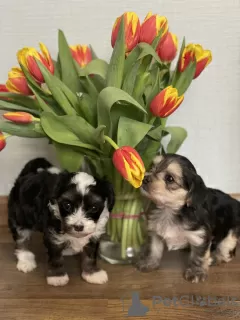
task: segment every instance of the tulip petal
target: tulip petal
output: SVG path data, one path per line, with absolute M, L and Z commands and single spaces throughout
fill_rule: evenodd
M 113 157 L 113 162 L 115 166 L 122 176 L 130 183 L 136 188 L 138 188 L 141 186 L 143 178 L 144 178 L 145 168 L 142 160 L 140 156 L 137 152 L 136 150 L 129 146 L 123 146 L 115 151 Z
M 178 91 L 177 89 L 172 87 L 173 86 L 168 86 L 159 93 L 152 101 L 150 105 L 150 111 L 154 114 L 152 115 L 158 116 L 163 118 L 170 115 L 171 114 L 179 107 L 182 102 L 184 98 L 184 96 L 178 96 Z
M 122 18 L 124 18 L 124 22 L 125 28 L 124 32 L 125 34 L 125 49 L 126 53 L 129 52 L 138 44 L 140 32 L 140 22 L 138 16 L 135 12 L 125 12 L 124 14 L 117 18 L 112 29 L 111 42 L 112 47 L 114 47 L 118 36 L 119 31 Z
M 28 84 L 24 74 L 20 68 L 16 67 L 10 70 L 8 74 L 8 79 L 6 83 L 6 88 L 7 86 L 8 91 L 16 93 L 20 93 L 26 95 L 32 95 L 32 92 L 28 86 Z
M 186 46 L 183 51 L 179 64 L 179 71 L 182 72 L 186 69 L 190 62 L 196 60 L 196 69 L 194 77 L 195 80 L 200 74 L 212 60 L 212 55 L 210 50 L 204 50 L 202 46 L 198 44 L 193 44 L 191 43 Z
M 8 87 L 7 89 L 6 85 L 2 84 L 0 84 L 0 92 L 9 92 Z
M 10 112 L 3 114 L 3 116 L 6 119 L 16 123 L 25 123 L 25 124 L 33 122 L 33 118 L 34 119 L 32 115 L 28 113 L 24 112 Z
M 3 133 L 0 131 L 0 151 L 4 149 L 6 145 L 6 139 Z
M 18 51 L 17 55 L 18 61 L 21 65 L 23 65 L 35 79 L 37 81 L 40 83 L 44 83 L 44 78 L 41 73 L 39 68 L 35 60 L 35 59 L 42 62 L 49 71 L 53 74 L 54 72 L 54 65 L 48 50 L 44 44 L 40 42 L 40 48 L 42 52 L 43 53 L 39 53 L 35 48 L 30 47 L 26 47 Z

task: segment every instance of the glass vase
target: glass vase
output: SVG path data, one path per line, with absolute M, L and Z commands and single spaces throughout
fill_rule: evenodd
M 107 226 L 106 234 L 103 237 L 100 243 L 100 257 L 111 264 L 128 264 L 134 262 L 139 252 L 141 246 L 145 240 L 145 218 L 143 213 L 144 211 L 144 203 L 139 190 L 133 187 L 121 177 L 117 171 L 112 167 L 113 172 L 111 182 L 113 183 L 115 192 L 115 204 L 110 216 Z M 108 171 L 110 168 L 108 165 Z

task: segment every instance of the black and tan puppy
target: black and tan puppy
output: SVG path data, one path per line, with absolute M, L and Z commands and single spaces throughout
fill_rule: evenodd
M 141 190 L 143 195 L 152 201 L 153 206 L 147 214 L 148 226 L 148 240 L 140 255 L 140 258 L 137 264 L 138 269 L 142 271 L 149 271 L 159 268 L 165 244 L 169 250 L 175 250 L 189 246 L 191 250 L 189 264 L 185 272 L 185 279 L 192 282 L 204 281 L 207 276 L 209 266 L 214 263 L 229 262 L 235 254 L 236 247 L 239 235 L 240 217 L 240 206 L 239 202 L 223 192 L 215 189 L 207 188 L 202 179 L 197 173 L 192 163 L 186 158 L 182 156 L 169 154 L 162 156 L 157 156 L 154 160 L 151 170 L 145 176 Z

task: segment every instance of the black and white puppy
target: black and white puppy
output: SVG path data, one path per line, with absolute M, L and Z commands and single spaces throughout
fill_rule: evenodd
M 225 193 L 219 190 L 206 187 L 202 179 L 197 173 L 192 163 L 185 156 L 166 154 L 168 155 L 158 156 L 154 159 L 151 170 L 145 176 L 141 190 L 143 195 L 152 201 L 152 208 L 147 212 L 148 228 L 148 239 L 145 246 L 140 254 L 140 258 L 137 264 L 138 269 L 142 271 L 148 271 L 159 268 L 165 244 L 169 250 L 175 250 L 190 246 L 191 253 L 190 254 L 189 264 L 185 272 L 185 279 L 192 282 L 204 281 L 207 276 L 209 266 L 214 263 L 229 262 L 235 254 L 237 242 L 240 232 L 240 203 Z
M 82 278 L 89 283 L 100 284 L 106 283 L 108 279 L 107 273 L 103 270 L 100 270 L 97 265 L 97 255 L 100 236 L 105 232 L 105 227 L 109 217 L 109 213 L 112 209 L 114 205 L 114 193 L 112 185 L 107 180 L 99 180 L 88 174 L 83 172 L 70 173 L 65 171 L 61 172 L 55 168 L 46 160 L 42 158 L 38 158 L 28 162 L 16 180 L 14 185 L 10 193 L 8 203 L 8 221 L 9 227 L 16 245 L 15 254 L 17 258 L 17 269 L 23 272 L 29 272 L 36 268 L 36 263 L 34 254 L 29 249 L 29 242 L 32 231 L 39 231 L 43 233 L 44 243 L 48 252 L 48 265 L 47 284 L 55 286 L 62 286 L 68 284 L 69 278 L 64 266 L 63 256 L 75 254 L 82 252 Z

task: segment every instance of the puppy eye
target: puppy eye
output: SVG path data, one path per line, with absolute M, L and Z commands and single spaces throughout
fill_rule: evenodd
M 174 178 L 170 175 L 168 173 L 165 177 L 165 181 L 168 183 L 173 183 L 174 182 Z
M 63 203 L 63 207 L 65 211 L 70 212 L 72 211 L 72 206 L 70 202 L 68 201 L 64 201 Z

